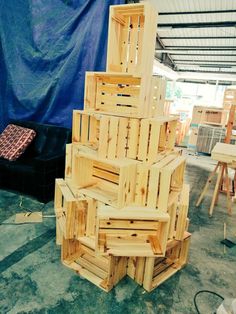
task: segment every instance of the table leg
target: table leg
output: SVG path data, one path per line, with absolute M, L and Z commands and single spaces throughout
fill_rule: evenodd
M 223 190 L 221 188 L 223 184 L 224 176 L 225 167 L 226 167 L 228 166 L 224 163 L 223 163 L 221 168 L 220 171 L 221 175 L 220 179 L 219 186 L 216 197 L 215 202 L 214 206 L 215 205 L 216 205 L 218 201 L 219 194 L 222 190 L 223 193 Z
M 225 175 L 226 183 L 227 199 L 227 204 L 228 214 L 231 215 L 232 213 L 232 205 L 230 195 L 230 186 L 229 182 L 228 169 L 227 164 L 225 167 Z
M 210 184 L 213 177 L 216 173 L 218 168 L 220 165 L 220 163 L 218 162 L 211 174 L 209 176 L 206 183 L 204 188 L 196 204 L 197 208 L 199 206 L 208 188 L 209 184 Z
M 222 170 L 221 167 L 223 167 L 223 166 L 219 161 L 220 169 L 220 170 L 218 174 L 216 183 L 214 191 L 212 200 L 211 205 L 209 210 L 209 214 L 210 218 L 212 216 L 215 203 L 217 195 L 219 188 L 220 181 L 221 177 Z

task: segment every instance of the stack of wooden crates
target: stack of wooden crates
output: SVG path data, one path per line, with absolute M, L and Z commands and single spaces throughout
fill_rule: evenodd
M 105 291 L 111 290 L 124 276 L 128 275 L 149 292 L 183 267 L 186 263 L 191 235 L 187 232 L 188 220 L 189 186 L 183 183 L 185 160 L 174 148 L 177 119 L 169 116 L 163 116 L 158 100 L 155 81 L 152 77 L 152 71 L 155 47 L 157 20 L 156 12 L 148 3 L 127 5 L 111 6 L 110 11 L 107 63 L 107 72 L 86 72 L 84 111 L 73 110 L 73 139 L 72 144 L 67 145 L 65 179 L 57 179 L 55 189 L 56 236 L 57 244 L 61 244 L 61 259 L 64 264 Z

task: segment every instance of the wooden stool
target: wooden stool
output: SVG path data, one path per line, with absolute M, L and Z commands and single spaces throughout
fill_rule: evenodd
M 197 208 L 199 206 L 203 198 L 206 193 L 209 186 L 212 181 L 213 177 L 217 174 L 218 167 L 220 169 L 219 170 L 215 187 L 211 204 L 209 211 L 209 216 L 212 216 L 214 207 L 217 202 L 219 193 L 220 191 L 221 184 L 225 173 L 226 186 L 227 200 L 227 204 L 228 214 L 232 215 L 232 210 L 231 203 L 229 186 L 228 167 L 227 163 L 223 162 L 218 162 L 215 168 L 209 176 L 206 183 L 204 188 L 196 204 Z
M 209 176 L 204 188 L 196 204 L 197 208 L 199 206 L 207 190 L 209 185 L 212 181 L 212 179 L 219 168 L 219 170 L 215 187 L 209 212 L 209 216 L 212 216 L 213 212 L 214 206 L 217 202 L 220 190 L 222 185 L 222 181 L 225 180 L 226 186 L 227 202 L 227 206 L 228 214 L 231 215 L 232 213 L 232 204 L 230 194 L 230 188 L 228 172 L 228 167 L 235 169 L 236 153 L 236 145 L 229 144 L 223 143 L 217 143 L 212 151 L 212 159 L 217 160 L 218 162 L 215 168 Z

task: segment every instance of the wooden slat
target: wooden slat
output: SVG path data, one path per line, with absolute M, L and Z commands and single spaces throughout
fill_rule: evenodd
M 128 73 L 133 73 L 135 69 L 136 65 L 137 44 L 138 42 L 138 22 L 139 16 L 137 15 L 135 16 L 131 16 L 130 19 L 130 38 L 128 61 Z
M 159 183 L 160 169 L 156 167 L 151 167 L 150 170 L 149 182 L 147 198 L 147 206 L 151 208 L 155 208 L 157 207 L 157 203 L 158 193 Z
M 84 101 L 84 105 L 86 109 L 91 109 L 96 108 L 96 80 L 93 74 L 93 72 L 86 72 L 85 80 L 85 84 Z
M 162 252 L 159 241 L 158 240 L 156 236 L 154 236 L 150 235 L 148 238 L 150 242 L 152 249 L 155 255 L 156 254 L 161 254 Z
M 152 287 L 152 283 L 153 275 L 154 266 L 155 258 L 151 257 L 147 258 L 146 259 L 144 275 L 143 286 L 147 291 L 150 291 Z
M 112 95 L 123 94 L 132 96 L 136 96 L 136 98 L 139 94 L 140 88 L 139 86 L 132 85 L 128 86 L 124 85 L 116 85 L 114 84 L 110 85 L 107 83 L 108 84 L 100 85 L 99 89 L 101 93 L 102 92 L 103 92 L 109 95 L 109 94 Z
M 102 106 L 102 105 L 107 106 L 114 106 L 112 105 L 120 106 L 137 108 L 138 106 L 138 98 L 134 97 L 125 96 L 121 95 L 116 96 L 104 95 L 101 94 L 99 97 L 99 104 L 97 105 Z
M 147 221 L 139 220 L 141 221 L 135 220 L 126 220 L 110 219 L 106 220 L 104 219 L 100 219 L 99 222 L 99 227 L 101 228 L 114 229 L 112 228 L 119 229 L 137 229 L 144 230 L 142 229 L 154 230 L 158 229 L 160 224 L 158 221 Z
M 111 117 L 110 120 L 109 134 L 108 143 L 108 150 L 107 157 L 108 159 L 112 159 L 116 158 L 116 155 L 118 131 L 119 118 L 117 117 Z
M 128 139 L 127 141 L 128 135 L 128 118 L 120 118 L 119 121 L 118 135 L 117 144 L 117 151 L 116 153 L 118 158 L 126 157 L 127 151 Z
M 113 163 L 109 162 L 109 163 L 104 160 L 103 162 L 98 160 L 94 160 L 94 167 L 102 169 L 115 174 L 119 174 L 120 170 L 118 165 L 119 161 L 118 160 L 118 164 L 117 162 L 115 166 Z
M 143 281 L 144 274 L 145 260 L 147 260 L 143 257 L 137 257 L 136 262 L 135 277 L 135 281 L 140 285 L 142 285 Z
M 171 121 L 168 123 L 169 127 L 168 141 L 166 147 L 169 149 L 173 149 L 175 144 L 176 134 L 176 132 L 177 120 L 175 121 Z
M 137 180 L 135 192 L 135 204 L 143 206 L 147 205 L 146 204 L 148 188 L 149 168 L 149 166 L 145 164 L 138 164 L 137 167 Z
M 81 124 L 80 126 L 81 115 L 79 111 L 75 110 L 73 110 L 73 114 L 72 129 L 72 140 L 73 144 L 75 142 L 80 142 L 80 130 Z
M 93 168 L 93 177 L 97 177 L 114 183 L 117 184 L 119 183 L 119 179 L 118 175 L 101 169 L 94 167 Z
M 127 72 L 127 58 L 128 48 L 129 34 L 129 30 L 130 20 L 129 16 L 128 16 L 124 18 L 125 24 L 121 29 L 121 33 L 120 46 L 121 44 L 120 51 L 120 56 L 121 54 L 120 60 L 120 64 L 122 68 L 122 72 Z
M 128 144 L 127 157 L 130 158 L 136 159 L 137 154 L 138 150 L 139 131 L 139 120 L 137 119 L 130 119 L 129 124 L 128 140 Z
M 108 143 L 108 137 L 109 131 L 108 133 L 109 127 L 109 117 L 104 116 L 100 121 L 100 138 L 98 150 L 98 156 L 102 158 L 106 158 L 107 157 Z
M 65 167 L 65 179 L 70 179 L 72 174 L 72 144 L 66 144 L 66 150 Z
M 137 51 L 137 58 L 136 69 L 136 73 L 140 73 L 141 71 L 142 58 L 143 40 L 143 31 L 144 21 L 144 17 L 143 15 L 139 15 L 139 30 L 138 34 Z
M 88 133 L 89 139 L 88 138 L 89 142 L 89 143 L 94 144 L 94 143 L 97 144 L 98 140 L 97 127 L 98 129 L 98 121 L 95 116 L 90 116 L 89 123 L 89 135 Z
M 88 123 L 89 117 L 87 115 L 83 114 L 81 118 L 81 143 L 86 143 L 88 140 L 88 125 L 89 121 Z
M 149 162 L 153 162 L 156 160 L 157 152 L 158 154 L 159 145 L 160 127 L 160 123 L 156 122 L 151 122 L 150 136 L 148 152 L 148 160 Z
M 86 232 L 86 236 L 94 236 L 95 234 L 95 226 L 96 220 L 97 208 L 97 204 L 96 200 L 88 198 L 87 200 L 88 206 L 87 215 L 87 219 L 86 226 L 87 224 Z
M 128 106 L 122 105 L 122 106 L 115 104 L 111 105 L 105 104 L 99 104 L 97 108 L 98 111 L 104 113 L 110 112 L 112 114 L 116 113 L 117 114 L 126 116 L 131 115 L 137 116 L 137 108 L 133 106 Z
M 183 240 L 185 231 L 186 229 L 186 221 L 188 212 L 189 202 L 189 192 L 190 188 L 189 185 L 185 184 L 184 183 L 183 188 L 180 196 L 179 209 L 178 218 L 176 228 L 176 232 L 175 239 L 178 240 Z
M 122 75 L 111 73 L 112 74 L 104 72 L 102 73 L 104 74 L 96 74 L 96 72 L 92 72 L 90 73 L 94 73 L 94 74 L 96 78 L 100 83 L 100 88 L 102 91 L 102 84 L 113 84 L 117 85 L 119 84 L 131 86 L 140 86 L 141 81 L 139 77 L 133 77 L 132 75 L 128 75 L 122 74 Z
M 140 131 L 139 142 L 138 155 L 138 159 L 142 161 L 146 161 L 147 160 L 147 156 L 149 144 L 149 137 L 150 123 L 148 119 L 142 119 L 141 122 Z

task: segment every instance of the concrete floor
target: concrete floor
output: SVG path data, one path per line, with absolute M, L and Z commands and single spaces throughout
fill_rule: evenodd
M 236 242 L 236 220 L 235 207 L 232 218 L 226 215 L 226 199 L 224 195 L 220 196 L 218 205 L 215 209 L 213 218 L 208 217 L 207 209 L 210 204 L 211 189 L 200 208 L 193 206 L 207 178 L 209 170 L 213 169 L 213 162 L 207 157 L 188 156 L 188 164 L 186 172 L 186 180 L 191 186 L 191 201 L 189 215 L 191 220 L 190 227 L 192 234 L 189 262 L 187 266 L 151 293 L 146 292 L 128 277 L 121 281 L 117 287 L 107 294 L 60 264 L 60 249 L 55 244 L 55 227 L 54 218 L 45 218 L 43 223 L 27 225 L 12 225 L 15 213 L 23 211 L 19 208 L 20 196 L 9 192 L 0 190 L 0 287 L 0 313 L 77 313 L 81 314 L 98 313 L 130 313 L 134 314 L 145 313 L 152 314 L 156 313 L 187 314 L 196 313 L 193 303 L 194 294 L 199 290 L 204 289 L 212 290 L 226 297 L 236 297 L 236 247 L 224 251 L 223 246 L 220 242 L 223 237 L 223 222 L 227 223 L 227 237 Z M 199 308 L 202 314 L 212 313 L 219 304 L 219 299 L 206 295 L 199 295 Z M 23 196 L 23 206 L 33 211 L 40 210 L 44 204 Z M 53 203 L 49 202 L 44 208 L 44 214 L 53 214 Z

